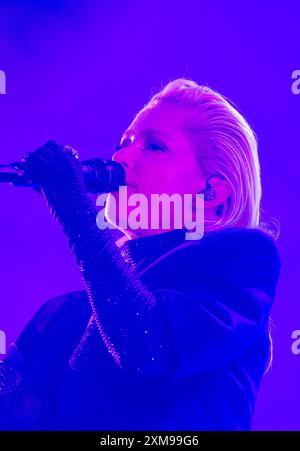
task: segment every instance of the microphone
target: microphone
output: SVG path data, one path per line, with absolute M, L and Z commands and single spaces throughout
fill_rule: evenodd
M 98 193 L 107 193 L 118 190 L 119 186 L 126 184 L 126 174 L 122 165 L 114 161 L 101 158 L 92 158 L 81 162 L 85 182 L 88 192 L 97 194 Z M 8 168 L 13 169 L 18 172 L 0 172 L 0 183 L 9 183 L 14 186 L 25 187 L 30 187 L 39 190 L 39 186 L 32 181 L 26 173 L 24 166 L 22 162 L 13 162 L 9 164 L 0 165 L 0 168 Z

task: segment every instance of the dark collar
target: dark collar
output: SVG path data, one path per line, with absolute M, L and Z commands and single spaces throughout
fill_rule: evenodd
M 146 259 L 150 262 L 172 249 L 181 244 L 185 241 L 185 237 L 186 229 L 175 229 L 175 230 L 153 235 L 128 240 L 120 247 L 120 251 L 125 260 L 126 261 L 136 267 L 140 263 Z

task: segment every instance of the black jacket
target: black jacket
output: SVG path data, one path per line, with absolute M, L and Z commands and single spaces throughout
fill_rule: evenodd
M 233 228 L 208 233 L 200 240 L 186 241 L 182 229 L 129 241 L 121 247 L 122 258 L 133 266 L 135 275 L 156 299 L 158 309 L 156 327 L 162 328 L 169 352 L 163 354 L 161 370 L 144 370 L 140 373 L 128 367 L 121 368 L 117 365 L 112 352 L 91 317 L 91 309 L 86 291 L 78 291 L 54 298 L 46 302 L 26 327 L 0 369 L 0 382 L 2 373 L 1 419 L 2 429 L 72 429 L 124 430 L 250 430 L 258 386 L 270 360 L 269 318 L 280 270 L 280 261 L 275 242 L 260 230 Z M 133 330 L 141 313 L 138 308 L 130 313 Z M 136 335 L 135 347 L 143 353 L 143 341 Z M 125 295 L 121 300 L 125 308 L 133 309 Z M 129 324 L 122 334 L 132 340 Z M 144 328 L 145 337 L 149 331 Z M 107 274 L 103 276 L 109 278 L 109 268 Z

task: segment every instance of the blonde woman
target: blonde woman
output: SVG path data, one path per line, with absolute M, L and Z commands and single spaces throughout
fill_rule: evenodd
M 118 248 L 109 229 L 101 230 L 96 225 L 96 211 L 86 191 L 79 160 L 69 149 L 51 142 L 25 157 L 28 169 L 40 183 L 51 212 L 60 223 L 75 256 L 87 290 L 67 294 L 47 301 L 25 329 L 1 367 L 2 379 L 3 428 L 18 429 L 177 430 L 250 430 L 258 387 L 270 360 L 269 318 L 280 270 L 280 261 L 274 240 L 260 220 L 261 180 L 256 138 L 246 120 L 222 95 L 191 80 L 178 79 L 171 82 L 151 98 L 126 130 L 112 158 L 125 168 L 128 195 L 139 193 L 150 199 L 151 194 L 204 194 L 204 236 L 198 240 L 186 240 L 185 227 L 164 229 L 122 227 L 112 211 L 119 201 L 118 192 L 110 193 L 106 207 L 106 218 L 122 231 L 127 240 Z

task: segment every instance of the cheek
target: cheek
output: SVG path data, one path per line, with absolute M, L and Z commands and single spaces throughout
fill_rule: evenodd
M 168 169 L 158 163 L 155 165 L 150 165 L 144 168 L 144 170 L 140 172 L 135 179 L 136 183 L 136 191 L 147 196 L 153 193 L 158 193 L 165 192 L 166 188 L 168 185 Z
M 184 165 L 181 165 L 177 172 L 174 172 L 174 177 L 172 182 L 174 186 L 178 189 L 178 192 L 185 193 L 198 193 L 202 188 L 204 180 L 201 169 L 197 161 L 191 160 L 193 161 L 186 161 Z
M 156 161 L 155 164 L 148 162 L 149 163 L 138 167 L 136 173 L 137 191 L 146 195 L 153 193 L 165 193 L 167 194 L 178 193 L 182 194 L 187 193 L 198 193 L 203 185 L 203 178 L 197 162 L 191 161 L 183 161 L 181 158 L 180 161 Z
M 185 193 L 189 193 L 191 194 L 199 192 L 203 184 L 201 175 L 198 171 L 181 169 L 179 170 L 172 170 L 156 178 L 159 179 L 158 183 L 162 191 L 170 194 L 175 193 L 183 194 Z

